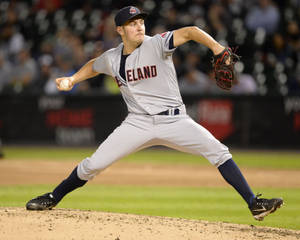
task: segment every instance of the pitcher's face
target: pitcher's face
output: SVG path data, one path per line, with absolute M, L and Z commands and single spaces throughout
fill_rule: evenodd
M 144 19 L 140 18 L 136 18 L 138 19 L 134 19 L 130 20 L 127 22 L 122 26 L 120 28 L 118 31 L 119 33 L 122 37 L 123 41 L 125 41 L 131 43 L 135 45 L 139 45 L 143 42 L 145 34 L 145 30 Z

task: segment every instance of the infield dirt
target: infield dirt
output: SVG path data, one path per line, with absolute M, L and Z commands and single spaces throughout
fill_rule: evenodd
M 13 240 L 17 239 L 34 240 L 66 239 L 83 240 L 103 239 L 112 240 L 237 240 L 243 239 L 248 240 L 266 239 L 275 240 L 300 240 L 300 231 L 216 222 L 211 222 L 173 218 L 99 212 L 61 209 L 57 208 L 53 210 L 40 212 L 28 211 L 23 208 L 0 207 L 0 240 Z M 214 167 L 205 166 L 167 165 L 127 163 L 118 162 L 112 167 L 107 169 L 99 176 L 94 179 L 90 184 L 122 184 L 178 186 L 228 186 Z M 21 184 L 45 184 L 49 183 L 56 184 L 66 177 L 75 166 L 76 162 L 41 161 L 4 160 L 0 162 L 0 185 Z M 251 185 L 262 187 L 274 186 L 279 187 L 300 187 L 300 170 L 280 170 L 242 169 L 246 177 Z
M 128 214 L 122 214 L 61 209 L 57 209 L 49 211 L 35 212 L 29 212 L 22 208 L 0 208 L 0 238 L 3 240 L 35 239 L 48 240 L 56 239 L 69 240 L 73 239 L 92 240 L 99 240 L 103 239 L 112 240 L 220 240 L 255 240 L 259 239 L 263 240 L 267 239 L 274 240 L 296 240 L 300 238 L 300 231 L 243 225 L 215 222 L 211 222 L 162 217 L 152 217 Z

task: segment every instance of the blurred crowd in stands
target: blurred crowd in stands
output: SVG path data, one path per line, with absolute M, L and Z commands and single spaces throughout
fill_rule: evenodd
M 134 5 L 150 14 L 146 21 L 146 34 L 151 35 L 191 25 L 195 25 L 212 35 L 217 41 L 235 48 L 238 55 L 242 56 L 240 61 L 236 64 L 237 80 L 231 92 L 225 92 L 216 87 L 211 65 L 212 52 L 202 45 L 190 42 L 179 47 L 175 52 L 173 56 L 179 83 L 182 93 L 203 94 L 231 94 L 286 95 L 300 94 L 300 0 L 177 0 L 150 0 L 128 1 L 96 0 L 13 0 L 7 1 L 1 0 L 0 8 L 0 94 L 57 94 L 54 78 L 65 76 L 70 76 L 82 66 L 86 61 L 99 55 L 108 49 L 117 46 L 121 40 L 116 32 L 113 18 L 117 10 L 128 5 Z M 118 88 L 110 76 L 100 75 L 76 86 L 69 94 L 118 94 Z

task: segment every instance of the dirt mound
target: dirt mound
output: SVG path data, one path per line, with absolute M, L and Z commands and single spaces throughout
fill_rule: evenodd
M 300 231 L 263 227 L 258 227 L 217 222 L 212 222 L 162 217 L 153 217 L 138 215 L 110 213 L 61 209 L 56 209 L 49 211 L 27 211 L 23 208 L 2 208 L 0 210 L 0 240 L 13 240 L 17 239 L 34 240 L 38 239 L 45 240 L 55 239 L 56 240 L 64 239 L 71 240 L 101 239 L 118 240 L 181 240 L 223 240 L 227 239 L 234 240 L 246 240 L 269 239 L 276 240 L 280 239 L 289 240 L 300 240 Z

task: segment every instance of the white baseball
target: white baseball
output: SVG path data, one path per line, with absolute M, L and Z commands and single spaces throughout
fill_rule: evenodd
M 69 88 L 69 80 L 67 79 L 62 79 L 64 80 L 60 81 L 60 88 L 63 90 L 68 90 Z

